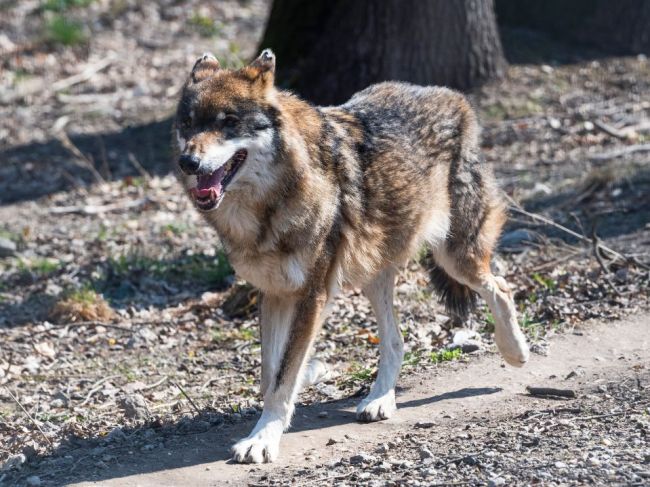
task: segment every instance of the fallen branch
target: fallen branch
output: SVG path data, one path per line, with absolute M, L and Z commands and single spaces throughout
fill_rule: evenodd
M 593 244 L 593 240 L 560 224 L 548 218 L 536 213 L 529 212 L 521 207 L 515 200 L 506 193 L 501 192 L 510 204 L 508 209 L 510 210 L 526 216 L 532 219 L 560 230 L 570 235 L 583 242 Z M 616 251 L 605 245 L 600 242 L 597 243 L 598 248 L 625 262 L 635 265 L 646 270 L 650 270 L 650 266 L 643 263 L 634 257 L 627 256 Z
M 541 387 L 527 386 L 526 390 L 528 391 L 529 395 L 539 397 L 555 397 L 572 398 L 576 398 L 576 392 L 571 389 L 561 389 L 545 387 Z
M 650 142 L 645 144 L 641 144 L 626 146 L 622 148 L 599 154 L 595 154 L 590 156 L 590 160 L 595 161 L 603 161 L 612 159 L 633 153 L 638 152 L 646 152 L 650 151 Z
M 620 139 L 627 139 L 629 136 L 629 132 L 625 132 L 622 130 L 617 129 L 617 128 L 598 120 L 593 122 L 593 124 L 602 131 L 607 134 Z
M 10 396 L 18 405 L 30 420 L 36 427 L 40 432 L 50 446 L 53 446 L 52 441 L 46 435 L 40 426 L 32 416 L 25 408 L 9 389 L 8 387 L 5 387 Z

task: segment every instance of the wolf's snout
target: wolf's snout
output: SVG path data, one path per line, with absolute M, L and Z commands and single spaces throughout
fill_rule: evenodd
M 182 171 L 186 174 L 191 175 L 196 174 L 200 166 L 200 158 L 194 155 L 182 154 L 179 160 L 179 165 Z

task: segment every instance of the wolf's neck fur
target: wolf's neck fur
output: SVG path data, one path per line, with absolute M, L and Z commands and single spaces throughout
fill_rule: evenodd
M 301 286 L 318 253 L 314 249 L 322 248 L 339 216 L 339 183 L 332 171 L 333 161 L 326 160 L 328 147 L 323 146 L 326 131 L 332 129 L 324 113 L 291 95 L 279 92 L 277 98 L 279 143 L 276 153 L 264 164 L 268 171 L 260 175 L 259 184 L 271 188 L 259 194 L 245 188 L 226 195 L 218 210 L 208 215 L 209 221 L 214 224 L 236 271 L 250 281 L 247 270 L 251 264 L 257 267 L 266 265 L 265 258 L 269 258 L 268 265 L 277 267 L 280 258 L 280 272 L 286 274 L 288 283 L 281 287 L 296 288 Z M 264 288 L 266 283 L 253 281 L 256 286 Z M 254 276 L 259 279 L 259 272 Z

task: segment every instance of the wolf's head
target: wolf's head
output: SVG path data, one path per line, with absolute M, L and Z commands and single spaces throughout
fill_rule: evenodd
M 273 181 L 271 166 L 278 149 L 278 111 L 275 107 L 275 90 L 274 85 L 275 55 L 269 50 L 265 50 L 251 64 L 238 70 L 222 69 L 214 56 L 205 54 L 197 60 L 183 89 L 176 116 L 175 131 L 180 154 L 178 165 L 181 172 L 181 178 L 198 208 L 203 211 L 215 210 L 227 192 L 247 188 L 254 192 L 263 192 Z

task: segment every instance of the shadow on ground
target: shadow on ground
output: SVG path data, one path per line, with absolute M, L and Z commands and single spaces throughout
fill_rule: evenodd
M 226 415 L 204 412 L 198 416 L 170 424 L 148 423 L 140 427 L 117 429 L 105 436 L 84 439 L 74 435 L 69 436 L 61 446 L 50 455 L 32 457 L 19 472 L 10 472 L 5 481 L 9 486 L 14 482 L 20 486 L 28 476 L 38 475 L 44 485 L 60 485 L 88 481 L 93 482 L 220 461 L 229 461 L 231 444 L 249 434 L 259 414 L 237 422 L 234 415 Z M 302 432 L 318 429 L 322 430 L 355 422 L 354 408 L 358 399 L 346 398 L 345 399 L 297 408 L 290 432 Z M 458 390 L 420 399 L 398 402 L 398 408 L 405 409 L 445 401 L 451 402 L 468 397 L 488 395 L 500 392 L 501 388 L 463 388 Z M 327 411 L 327 418 L 318 417 L 323 411 Z
M 78 269 L 67 269 L 65 266 L 45 272 L 25 269 L 7 277 L 5 282 L 6 288 L 15 288 L 28 285 L 30 290 L 21 301 L 0 303 L 0 325 L 19 326 L 51 319 L 50 315 L 53 305 L 58 301 L 66 297 L 67 290 L 63 290 L 57 295 L 48 294 L 47 282 L 59 274 L 74 273 L 84 277 L 87 287 L 106 298 L 113 309 L 122 310 L 133 308 L 137 309 L 168 308 L 191 297 L 198 297 L 205 291 L 222 291 L 228 288 L 232 282 L 233 271 L 223 253 L 219 252 L 213 256 L 201 255 L 187 255 L 171 258 L 154 258 L 136 254 L 124 255 L 85 265 Z
M 89 185 L 98 181 L 91 170 L 83 166 L 88 163 L 76 156 L 58 139 L 47 141 L 0 149 L 0 160 L 4 162 L 0 168 L 0 204 L 4 204 L 27 200 L 33 200 L 56 192 Z M 142 170 L 154 175 L 163 175 L 170 172 L 172 155 L 171 142 L 171 118 L 140 125 L 127 127 L 119 131 L 99 134 L 84 134 L 70 135 L 70 141 L 92 164 L 99 174 L 106 180 L 119 180 L 129 176 L 142 177 Z

